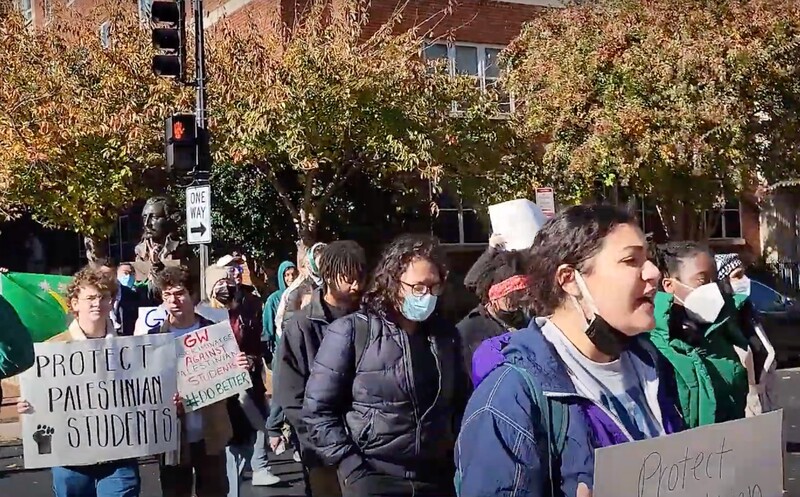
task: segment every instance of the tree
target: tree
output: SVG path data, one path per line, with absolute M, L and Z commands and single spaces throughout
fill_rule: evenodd
M 298 236 L 308 244 L 316 239 L 321 216 L 336 195 L 347 197 L 359 194 L 344 188 L 356 174 L 363 173 L 379 181 L 409 173 L 418 178 L 437 182 L 447 176 L 478 176 L 500 166 L 507 155 L 509 126 L 492 118 L 496 110 L 494 97 L 480 93 L 470 78 L 452 78 L 439 68 L 426 64 L 421 55 L 427 33 L 419 25 L 407 31 L 394 32 L 403 7 L 371 37 L 362 35 L 367 18 L 364 1 L 340 2 L 315 2 L 293 26 L 284 28 L 267 20 L 250 19 L 248 23 L 216 26 L 209 37 L 209 100 L 215 159 L 243 167 L 252 164 L 266 175 L 295 225 Z M 458 102 L 460 112 L 454 113 L 454 102 Z
M 135 6 L 117 5 L 112 1 L 84 14 L 57 5 L 51 23 L 31 30 L 19 15 L 11 13 L 0 28 L 0 128 L 0 178 L 0 212 L 11 218 L 22 209 L 28 210 L 38 222 L 77 231 L 94 241 L 93 246 L 100 251 L 121 209 L 146 195 L 163 180 L 163 119 L 177 107 L 190 103 L 191 93 L 152 74 L 150 67 L 152 48 L 149 27 L 140 24 Z M 109 46 L 103 46 L 97 30 L 103 22 L 108 22 L 112 34 Z
M 508 49 L 504 59 L 508 66 L 506 83 L 521 103 L 520 128 L 533 144 L 541 144 L 541 157 L 534 175 L 553 183 L 571 199 L 584 199 L 596 183 L 627 186 L 654 201 L 670 236 L 677 238 L 705 237 L 713 228 L 703 221 L 703 211 L 717 207 L 726 198 L 734 198 L 760 181 L 772 182 L 797 174 L 800 161 L 799 123 L 800 89 L 800 6 L 791 0 L 690 0 L 682 2 L 663 0 L 602 0 L 550 11 L 530 23 Z

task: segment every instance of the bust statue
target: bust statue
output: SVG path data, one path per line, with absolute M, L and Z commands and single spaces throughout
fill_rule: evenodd
M 172 198 L 164 196 L 155 196 L 148 199 L 142 211 L 142 217 L 144 229 L 141 242 L 135 248 L 136 259 L 134 265 L 136 272 L 136 279 L 140 281 L 151 280 L 154 273 L 167 266 L 183 264 L 188 266 L 192 252 L 189 246 L 180 238 L 179 231 L 182 216 L 175 202 Z

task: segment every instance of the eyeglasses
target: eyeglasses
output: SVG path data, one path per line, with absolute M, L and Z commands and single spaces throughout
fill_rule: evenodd
M 444 285 L 440 283 L 430 286 L 426 285 L 422 283 L 414 284 L 410 284 L 400 280 L 401 284 L 411 289 L 412 295 L 419 297 L 424 296 L 430 293 L 435 296 L 441 296 L 444 290 Z
M 239 275 L 243 273 L 243 268 L 240 266 L 230 266 L 226 268 L 226 272 L 228 276 L 235 276 Z
M 79 300 L 91 303 L 98 303 L 96 302 L 104 303 L 111 302 L 113 297 L 106 295 L 90 295 L 88 296 L 80 297 Z
M 162 291 L 162 299 L 165 301 L 169 299 L 178 300 L 184 300 L 187 295 L 187 291 L 184 289 L 177 289 L 169 291 Z

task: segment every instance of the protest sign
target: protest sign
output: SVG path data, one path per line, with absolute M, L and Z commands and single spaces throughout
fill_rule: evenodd
M 783 481 L 782 410 L 767 414 L 725 423 L 705 426 L 669 436 L 599 449 L 595 453 L 595 471 L 593 497 L 781 497 L 783 493 Z
M 178 337 L 178 389 L 186 411 L 190 412 L 240 393 L 252 386 L 249 372 L 237 366 L 235 361 L 239 348 L 229 322 L 225 321 Z
M 526 199 L 518 199 L 489 206 L 489 214 L 493 233 L 504 236 L 506 250 L 523 250 L 531 247 L 535 236 L 547 219 L 540 208 L 534 203 Z
M 135 324 L 134 333 L 135 336 L 144 335 L 148 333 L 150 329 L 160 326 L 167 319 L 167 313 L 165 308 L 161 306 L 156 307 L 143 307 L 139 308 L 139 312 L 137 320 Z
M 169 335 L 149 335 L 138 337 L 119 337 L 78 341 L 64 343 L 54 342 L 35 344 L 36 359 L 34 365 L 20 376 L 21 395 L 31 406 L 32 412 L 21 415 L 24 460 L 26 469 L 67 465 L 85 465 L 105 461 L 144 456 L 177 450 L 178 436 L 176 420 L 177 414 L 173 401 L 176 389 L 175 342 Z

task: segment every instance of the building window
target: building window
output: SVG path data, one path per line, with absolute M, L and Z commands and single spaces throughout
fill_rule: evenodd
M 102 47 L 106 49 L 110 47 L 111 41 L 111 21 L 105 21 L 100 25 L 99 32 L 100 42 Z
M 648 198 L 638 195 L 633 195 L 628 198 L 627 203 L 630 210 L 636 217 L 642 230 L 646 234 L 662 230 L 661 221 L 658 212 L 654 204 Z
M 438 209 L 438 214 L 433 221 L 433 232 L 443 244 L 455 245 L 486 244 L 489 237 L 488 233 L 480 219 L 476 210 L 463 204 L 458 196 L 443 192 L 436 195 L 436 202 Z
M 31 25 L 34 21 L 33 0 L 19 0 L 18 5 L 21 13 L 25 20 Z
M 425 59 L 433 61 L 446 60 L 448 73 L 452 75 L 464 75 L 474 77 L 475 85 L 483 91 L 497 92 L 498 98 L 498 110 L 500 114 L 508 114 L 514 111 L 514 100 L 512 96 L 502 90 L 498 84 L 501 75 L 498 58 L 503 48 L 501 47 L 462 43 L 447 44 L 443 43 L 436 43 L 426 46 L 424 52 Z
M 707 228 L 711 231 L 709 237 L 711 239 L 739 239 L 743 238 L 741 218 L 741 203 L 737 200 L 727 202 L 722 209 L 716 210 L 710 210 L 705 212 L 705 220 Z
M 139 17 L 142 22 L 146 22 L 150 20 L 152 0 L 138 0 Z

